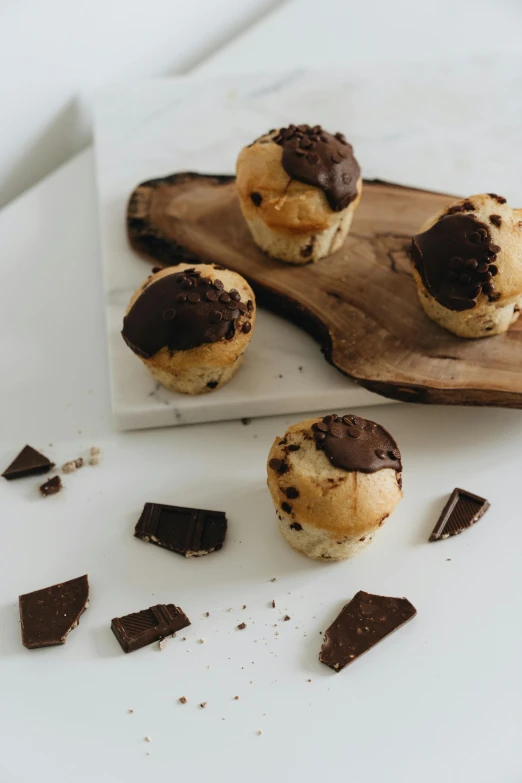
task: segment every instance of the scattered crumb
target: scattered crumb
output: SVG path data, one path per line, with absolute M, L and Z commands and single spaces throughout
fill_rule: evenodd
M 179 698 L 179 702 L 182 704 L 186 704 L 187 702 L 187 700 L 185 696 L 183 696 Z
M 246 623 L 242 622 L 237 627 L 237 629 L 242 630 L 246 628 Z
M 451 561 L 451 558 L 446 558 L 446 561 Z
M 275 600 L 272 600 L 271 604 L 272 606 L 272 608 L 276 608 L 276 605 Z
M 279 632 L 277 631 L 273 634 L 276 636 L 280 635 L 279 634 Z
M 235 695 L 237 696 L 234 696 L 234 700 L 239 700 L 239 696 Z
M 234 610 L 232 608 L 228 608 L 227 611 L 230 612 Z
M 276 580 L 275 576 L 274 578 L 271 578 L 270 580 L 271 582 L 275 582 Z
M 282 376 L 284 375 L 280 374 L 277 376 L 281 379 L 284 377 Z
M 89 465 L 98 465 L 101 460 L 101 452 L 100 448 L 96 447 L 91 447 L 90 450 Z
M 210 615 L 210 613 L 209 612 L 205 612 L 204 615 L 204 617 L 209 617 Z
M 147 756 L 150 756 L 151 754 L 148 750 L 146 753 Z
M 283 618 L 284 621 L 288 621 L 292 618 L 288 615 L 285 615 Z
M 39 487 L 39 491 L 44 497 L 56 494 L 61 491 L 63 487 L 60 476 L 57 475 L 47 480 L 47 481 Z
M 308 678 L 307 682 L 311 682 L 313 680 L 309 679 Z
M 185 641 L 187 640 L 187 637 L 183 636 L 185 637 L 182 637 L 182 640 Z
M 244 610 L 248 607 L 245 605 L 243 605 L 242 608 Z
M 263 734 L 263 731 L 260 729 L 257 730 L 257 735 L 259 736 Z
M 81 457 L 67 462 L 62 465 L 62 473 L 69 474 L 74 472 L 80 468 L 84 465 L 84 461 Z
M 144 738 L 144 742 L 145 741 L 149 743 L 151 742 L 151 737 L 149 736 L 145 736 Z
M 199 705 L 203 710 L 206 706 L 207 702 L 203 702 Z
M 209 665 L 207 665 L 207 669 L 210 669 L 212 667 Z
M 205 643 L 205 639 L 203 638 L 201 638 L 198 640 L 200 644 L 201 644 Z
M 176 632 L 175 632 L 171 634 L 171 638 L 175 638 L 176 636 Z
M 134 709 L 129 709 L 128 712 L 129 714 L 133 714 L 134 713 Z
M 162 651 L 163 651 L 166 646 L 167 642 L 167 638 L 163 638 L 159 640 L 159 650 Z

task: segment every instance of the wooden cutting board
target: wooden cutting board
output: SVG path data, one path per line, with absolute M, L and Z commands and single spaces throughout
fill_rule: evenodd
M 239 208 L 234 177 L 182 173 L 141 183 L 132 194 L 128 206 L 127 225 L 131 247 L 158 265 L 174 265 L 182 261 L 219 263 L 240 273 L 253 285 L 259 303 L 297 324 L 316 337 L 327 360 L 351 379 L 372 391 L 397 400 L 427 403 L 522 407 L 522 319 L 503 335 L 471 341 L 455 337 L 431 321 L 421 308 L 412 276 L 407 249 L 412 237 L 424 220 L 450 202 L 452 197 L 376 181 L 366 182 L 349 236 L 340 251 L 318 263 L 301 266 L 290 266 L 267 257 L 254 245 Z

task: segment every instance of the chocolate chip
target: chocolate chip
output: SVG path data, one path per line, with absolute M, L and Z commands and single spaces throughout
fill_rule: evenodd
M 294 499 L 298 498 L 300 494 L 296 487 L 291 486 L 287 488 L 286 487 L 285 493 L 288 499 Z
M 239 302 L 241 298 L 241 296 L 239 292 L 235 289 L 231 289 L 229 293 L 232 300 Z
M 182 282 L 181 283 L 181 287 L 184 289 L 188 289 L 192 287 L 193 283 L 191 279 L 189 278 L 184 278 Z
M 163 319 L 167 321 L 168 321 L 172 320 L 175 316 L 176 315 L 176 311 L 172 308 L 167 308 L 163 313 Z
M 263 199 L 260 193 L 256 192 L 252 192 L 250 197 L 253 203 L 256 207 L 259 207 L 262 202 Z
M 308 137 L 304 137 L 300 142 L 300 147 L 305 150 L 311 147 L 312 146 L 312 142 Z
M 314 433 L 314 437 L 316 441 L 320 442 L 324 441 L 326 437 L 326 433 L 319 431 L 317 431 Z
M 333 437 L 338 438 L 343 437 L 344 433 L 344 431 L 343 427 L 336 424 L 333 424 L 330 428 L 330 433 Z
M 331 155 L 331 161 L 335 164 L 339 164 L 342 162 L 342 158 L 337 152 Z
M 218 385 L 218 381 L 210 381 L 207 383 L 207 387 L 213 389 L 217 387 Z
M 478 262 L 476 259 L 472 258 L 471 259 L 467 259 L 465 263 L 466 268 L 473 270 L 477 268 L 478 266 Z
M 231 310 L 238 310 L 239 308 L 237 301 L 231 299 L 227 305 L 227 308 Z
M 490 272 L 492 276 L 496 276 L 498 272 L 498 267 L 495 265 L 493 264 L 489 266 L 489 272 Z
M 459 278 L 459 274 L 457 271 L 453 270 L 451 272 L 450 270 L 448 277 L 450 281 L 457 281 Z
M 324 416 L 322 420 L 323 423 L 328 425 L 335 421 L 336 417 L 336 414 L 329 414 L 325 416 Z
M 311 242 L 308 244 L 300 250 L 300 253 L 301 257 L 305 258 L 309 257 L 312 253 L 314 247 L 313 242 Z
M 297 522 L 293 522 L 290 526 L 290 529 L 292 529 L 296 531 L 300 531 L 303 529 L 301 524 Z
M 375 452 L 376 456 L 380 459 L 384 460 L 386 458 L 386 454 L 383 450 L 379 449 L 378 448 Z
M 239 302 L 238 305 L 239 310 L 244 314 L 248 312 L 248 309 L 245 303 L 241 302 Z
M 451 269 L 455 270 L 459 270 L 463 265 L 463 259 L 459 257 L 455 257 L 450 260 L 450 265 Z
M 328 430 L 328 424 L 331 422 L 326 422 L 322 421 L 324 422 L 319 422 L 313 425 L 313 429 L 326 433 Z
M 500 246 L 496 245 L 497 244 L 490 243 L 489 248 L 493 253 L 497 253 L 501 250 Z
M 183 274 L 178 274 L 176 277 L 176 281 L 179 285 L 180 284 L 185 280 L 185 275 Z
M 192 303 L 196 303 L 200 302 L 201 298 L 201 297 L 199 293 L 192 293 L 188 295 L 188 301 Z
M 487 281 L 491 280 L 492 276 L 493 276 L 489 270 L 481 274 L 481 278 L 482 280 L 487 282 Z
M 357 429 L 354 427 L 350 427 L 347 432 L 347 433 L 349 437 L 357 439 L 361 437 L 362 433 L 359 429 Z
M 243 324 L 242 328 L 242 332 L 246 334 L 250 333 L 252 327 L 250 322 L 247 322 Z
M 222 319 L 225 321 L 230 321 L 234 319 L 234 314 L 232 311 L 228 310 L 224 310 L 222 313 Z
M 205 293 L 205 298 L 209 301 L 214 302 L 218 300 L 219 294 L 214 290 L 210 290 Z
M 486 195 L 488 195 L 493 199 L 497 201 L 498 203 L 502 204 L 506 203 L 506 199 L 505 198 L 494 193 L 490 193 Z
M 470 242 L 474 244 L 478 244 L 482 242 L 483 240 L 482 236 L 478 231 L 474 231 L 468 237 Z
M 221 322 L 222 318 L 222 314 L 220 311 L 216 310 L 210 313 L 209 318 L 210 322 L 213 323 L 217 323 Z
M 219 297 L 219 299 L 221 302 L 228 303 L 231 301 L 231 298 L 228 293 L 224 292 Z
M 251 312 L 252 312 L 254 307 L 253 302 L 252 300 L 248 300 L 247 305 L 248 310 Z
M 349 424 L 353 424 L 353 417 L 345 415 L 343 418 L 343 422 L 349 425 Z
M 314 165 L 318 163 L 319 159 L 319 157 L 316 153 L 312 152 L 308 154 L 307 153 L 306 159 L 308 162 Z
M 298 148 L 295 151 L 296 155 L 299 157 L 303 157 L 306 155 L 306 151 L 302 149 Z
M 289 513 L 292 511 L 292 506 L 288 503 L 286 501 L 282 503 L 281 507 L 284 512 Z
M 342 181 L 345 185 L 349 185 L 352 181 L 352 177 L 350 174 L 345 172 L 341 175 L 341 179 Z
M 214 282 L 214 287 L 219 290 L 223 290 L 224 286 L 223 282 L 219 279 L 215 279 Z
M 491 282 L 487 282 L 482 286 L 482 290 L 485 294 L 489 295 L 493 293 L 494 289 L 494 285 Z
M 300 450 L 301 447 L 299 445 L 295 444 L 291 444 L 287 446 L 288 450 L 288 451 L 293 452 Z
M 471 280 L 470 276 L 464 273 L 459 276 L 459 282 L 463 285 L 468 285 L 471 281 Z
M 187 296 L 181 293 L 176 296 L 175 301 L 178 303 L 182 303 L 186 302 L 187 298 Z

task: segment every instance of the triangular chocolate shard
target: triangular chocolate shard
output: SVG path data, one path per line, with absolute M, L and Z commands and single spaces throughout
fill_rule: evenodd
M 436 525 L 429 538 L 430 542 L 446 539 L 451 536 L 457 535 L 466 530 L 478 521 L 490 507 L 490 503 L 486 499 L 459 488 L 455 488 L 443 510 Z
M 338 616 L 326 631 L 319 658 L 321 662 L 338 672 L 369 650 L 416 615 L 416 608 L 405 598 L 398 598 L 375 595 L 359 591 L 349 603 L 345 605 Z
M 80 617 L 87 607 L 89 595 L 88 576 L 84 575 L 75 579 L 20 596 L 19 601 L 21 624 L 22 642 L 24 646 L 30 649 L 64 644 L 67 636 L 70 631 L 77 627 Z
M 48 458 L 27 444 L 12 462 L 5 470 L 2 475 L 6 480 L 11 480 L 33 475 L 36 475 L 48 472 L 55 465 Z

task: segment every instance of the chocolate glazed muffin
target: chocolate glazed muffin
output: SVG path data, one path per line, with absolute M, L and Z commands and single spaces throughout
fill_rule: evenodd
M 411 253 L 414 266 L 413 272 L 422 306 L 430 318 L 456 335 L 467 338 L 485 337 L 505 332 L 518 317 L 522 300 L 522 224 L 520 212 L 511 209 L 504 198 L 495 194 L 480 194 L 458 201 L 428 220 L 412 240 Z
M 341 247 L 349 230 L 355 210 L 360 200 L 362 183 L 359 166 L 351 148 L 342 133 L 330 134 L 317 125 L 291 126 L 271 131 L 242 150 L 237 161 L 237 187 L 241 209 L 257 245 L 272 257 L 294 264 L 303 264 L 321 259 Z
M 180 264 L 152 274 L 133 295 L 124 320 L 122 335 L 128 346 L 139 357 L 156 380 L 171 390 L 188 394 L 202 394 L 219 388 L 231 378 L 240 366 L 244 352 L 251 338 L 256 314 L 254 294 L 246 281 L 237 273 L 205 264 L 191 267 L 187 264 Z
M 280 532 L 294 549 L 314 559 L 341 560 L 355 555 L 370 543 L 376 531 L 390 515 L 402 496 L 402 466 L 400 452 L 394 439 L 384 428 L 374 422 L 356 416 L 331 414 L 322 418 L 305 420 L 290 427 L 282 438 L 276 438 L 268 456 L 268 486 L 278 515 Z

